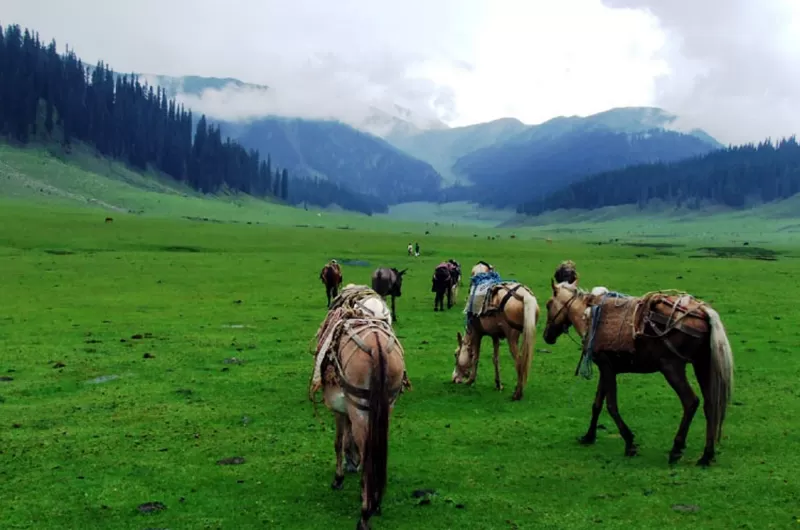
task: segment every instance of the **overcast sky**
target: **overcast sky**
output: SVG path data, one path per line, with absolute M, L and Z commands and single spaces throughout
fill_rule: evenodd
M 273 87 L 286 113 L 321 115 L 364 112 L 365 102 L 397 103 L 408 107 L 419 117 L 439 118 L 454 126 L 513 116 L 527 123 L 538 123 L 557 115 L 586 115 L 619 106 L 657 105 L 680 116 L 685 126 L 702 127 L 721 141 L 738 143 L 800 132 L 800 0 L 180 0 L 139 0 L 132 2 L 101 0 L 4 0 L 0 23 L 18 23 L 38 31 L 43 39 L 56 38 L 61 51 L 66 43 L 88 62 L 104 59 L 116 70 L 181 75 L 232 77 Z M 227 104 L 255 108 L 259 101 L 244 96 L 227 99 Z

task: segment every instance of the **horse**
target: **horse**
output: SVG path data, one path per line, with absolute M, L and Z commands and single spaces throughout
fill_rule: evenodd
M 444 297 L 447 293 L 447 308 L 450 309 L 453 305 L 452 287 L 454 282 L 453 274 L 455 269 L 452 264 L 448 262 L 442 262 L 435 268 L 432 280 L 432 287 L 431 291 L 435 293 L 434 306 L 434 311 L 444 311 Z
M 372 275 L 371 282 L 372 289 L 385 299 L 391 294 L 391 312 L 393 320 L 397 321 L 395 306 L 395 298 L 400 297 L 403 277 L 408 269 L 404 269 L 401 271 L 395 268 L 389 268 L 383 267 L 375 270 Z
M 504 337 L 507 341 L 511 355 L 515 362 L 517 374 L 517 384 L 511 400 L 520 400 L 523 396 L 523 390 L 526 385 L 535 343 L 536 331 L 540 310 L 536 299 L 529 287 L 516 282 L 506 282 L 498 285 L 486 296 L 491 298 L 488 311 L 481 314 L 468 313 L 466 330 L 463 339 L 460 332 L 457 333 L 458 346 L 455 351 L 455 366 L 452 375 L 453 383 L 473 384 L 476 379 L 480 353 L 481 339 L 486 335 L 491 336 L 493 343 L 493 362 L 495 370 L 495 386 L 498 391 L 503 389 L 500 379 L 499 364 L 499 343 Z M 522 334 L 522 346 L 520 351 L 518 341 Z
M 579 277 L 577 272 L 575 263 L 571 260 L 564 260 L 557 268 L 554 274 L 555 283 L 563 283 L 561 282 L 573 283 L 577 281 Z
M 704 413 L 706 420 L 706 441 L 703 454 L 696 465 L 709 466 L 715 457 L 715 443 L 721 440 L 722 428 L 733 385 L 733 353 L 719 314 L 706 303 L 683 293 L 671 296 L 658 292 L 636 298 L 623 296 L 622 301 L 604 302 L 611 294 L 603 287 L 593 289 L 601 295 L 594 295 L 578 289 L 577 283 L 556 283 L 551 279 L 552 297 L 547 303 L 547 321 L 544 333 L 545 342 L 552 345 L 572 325 L 584 340 L 583 362 L 589 371 L 592 362 L 598 366 L 600 374 L 588 431 L 578 441 L 586 446 L 595 442 L 598 418 L 604 401 L 625 443 L 625 456 L 635 456 L 638 451 L 633 434 L 620 415 L 617 404 L 617 373 L 661 373 L 679 397 L 683 407 L 683 415 L 669 455 L 669 464 L 675 464 L 682 457 L 689 428 L 700 401 L 689 384 L 685 372 L 686 365 L 691 363 L 702 392 Z M 611 319 L 622 312 L 633 316 L 620 319 L 620 327 L 607 330 L 614 338 L 596 347 L 596 339 L 613 320 L 607 320 L 598 326 L 593 321 L 592 314 L 599 311 Z M 633 333 L 621 333 L 623 324 L 633 329 Z
M 449 259 L 448 262 L 452 265 L 451 276 L 453 276 L 453 282 L 450 289 L 451 291 L 451 296 L 454 301 L 457 297 L 458 289 L 462 282 L 462 274 L 461 267 L 460 263 L 453 259 Z
M 480 261 L 471 269 L 471 277 L 473 277 L 480 273 L 486 273 L 491 272 L 496 270 L 494 266 L 484 261 Z
M 336 260 L 332 258 L 322 269 L 319 276 L 326 289 L 327 303 L 327 307 L 330 308 L 332 299 L 336 297 L 343 278 L 340 266 Z
M 409 243 L 407 248 L 407 252 L 409 257 L 413 255 L 414 252 L 413 247 L 411 243 Z
M 314 380 L 310 392 L 310 398 L 321 388 L 325 405 L 334 415 L 336 427 L 334 446 L 336 465 L 331 487 L 336 490 L 342 490 L 345 474 L 344 459 L 358 458 L 356 466 L 361 467 L 361 514 L 356 529 L 369 529 L 371 515 L 380 514 L 381 504 L 387 481 L 389 419 L 400 393 L 411 386 L 406 373 L 403 349 L 390 324 L 385 319 L 365 318 L 356 312 L 345 315 L 331 311 L 318 332 L 318 355 L 315 367 L 319 366 L 320 379 Z

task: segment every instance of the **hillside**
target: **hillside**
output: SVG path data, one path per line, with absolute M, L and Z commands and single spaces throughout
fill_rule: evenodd
M 328 206 L 333 204 L 364 213 L 386 211 L 387 205 L 381 201 L 367 200 L 361 195 L 335 183 L 302 180 L 290 175 L 286 168 L 273 165 L 269 158 L 270 146 L 261 142 L 258 149 L 248 149 L 234 139 L 224 137 L 218 125 L 210 124 L 204 115 L 194 114 L 168 95 L 164 88 L 141 83 L 137 76 L 119 75 L 102 62 L 89 68 L 71 51 L 59 55 L 54 40 L 44 46 L 33 31 L 11 25 L 0 31 L 0 138 L 21 145 L 59 146 L 68 153 L 73 147 L 83 146 L 103 157 L 123 163 L 136 172 L 157 174 L 205 194 L 212 195 L 234 191 L 260 198 L 272 198 L 295 204 Z M 189 78 L 185 83 L 198 83 L 197 79 Z M 217 80 L 218 84 L 229 84 L 229 80 Z
M 598 209 L 610 206 L 633 205 L 643 208 L 653 201 L 696 210 L 717 205 L 736 209 L 789 198 L 800 192 L 800 146 L 793 137 L 774 143 L 767 141 L 754 145 L 732 146 L 678 162 L 634 165 L 620 170 L 603 172 L 590 176 L 539 199 L 525 203 L 518 208 L 519 212 L 531 215 L 558 209 Z
M 529 127 L 515 118 L 504 118 L 485 123 L 456 128 L 424 131 L 410 134 L 404 131 L 396 131 L 387 136 L 387 140 L 398 148 L 421 160 L 428 162 L 434 167 L 448 184 L 465 184 L 464 177 L 456 173 L 453 166 L 459 158 L 479 149 L 504 142 Z
M 288 168 L 290 172 L 299 176 L 322 178 L 374 196 L 380 200 L 391 204 L 416 200 L 428 200 L 436 195 L 442 183 L 442 178 L 429 164 L 415 159 L 381 139 L 339 122 L 331 121 L 315 121 L 275 117 L 258 119 L 250 123 L 223 123 L 221 127 L 248 148 L 260 150 L 268 146 L 273 163 Z

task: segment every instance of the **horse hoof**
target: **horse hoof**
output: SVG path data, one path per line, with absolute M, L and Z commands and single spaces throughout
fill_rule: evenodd
M 332 489 L 337 490 L 341 490 L 343 487 L 344 476 L 340 476 L 336 475 L 331 485 Z
M 502 384 L 497 384 L 496 386 L 496 390 L 498 391 L 502 391 L 504 388 Z
M 515 392 L 512 396 L 511 400 L 514 401 L 518 401 L 522 399 L 522 394 L 518 392 Z
M 682 456 L 682 454 L 678 453 L 670 453 L 669 457 L 668 462 L 671 466 L 677 463 L 681 460 Z
M 585 435 L 581 437 L 576 438 L 578 439 L 579 444 L 584 445 L 591 445 L 595 443 L 596 441 L 596 437 L 594 436 Z
M 625 457 L 630 457 L 637 456 L 638 452 L 638 447 L 634 445 L 631 446 L 626 448 L 625 453 Z
M 711 463 L 711 459 L 706 457 L 707 456 L 703 456 L 697 461 L 696 465 L 700 467 L 709 467 Z

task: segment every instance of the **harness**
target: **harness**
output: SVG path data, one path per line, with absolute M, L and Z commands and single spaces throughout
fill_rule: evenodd
M 337 352 L 329 355 L 330 361 L 334 368 L 338 384 L 342 389 L 347 400 L 358 409 L 364 411 L 369 411 L 369 406 L 362 401 L 368 401 L 371 389 L 358 387 L 349 382 L 345 376 L 345 366 L 342 366 L 338 352 L 347 342 L 352 340 L 360 350 L 366 353 L 373 359 L 373 353 L 380 354 L 369 347 L 359 335 L 362 331 L 372 329 L 377 339 L 380 333 L 389 340 L 383 349 L 386 356 L 392 352 L 395 345 L 400 347 L 399 354 L 404 357 L 402 347 L 390 329 L 385 321 L 374 319 L 354 319 L 343 322 L 343 334 L 348 335 L 339 339 L 336 348 Z M 394 402 L 408 381 L 407 376 L 404 370 L 403 381 L 397 389 L 390 389 L 389 394 L 390 402 Z

